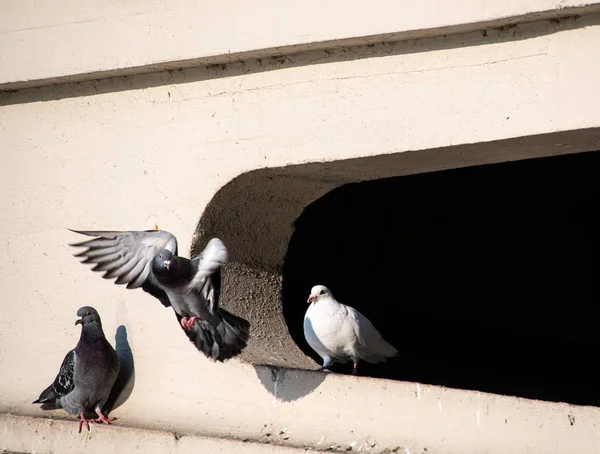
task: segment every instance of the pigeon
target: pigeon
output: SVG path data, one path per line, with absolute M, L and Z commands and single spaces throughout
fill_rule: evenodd
M 70 246 L 87 248 L 74 256 L 86 258 L 81 262 L 96 264 L 91 270 L 105 273 L 102 277 L 106 279 L 116 278 L 115 284 L 127 284 L 128 289 L 141 288 L 156 298 L 166 307 L 171 306 L 181 327 L 195 347 L 211 360 L 222 362 L 239 354 L 248 345 L 250 322 L 218 307 L 221 282 L 221 268 L 228 258 L 228 251 L 220 239 L 212 237 L 201 254 L 191 259 L 177 256 L 177 240 L 170 232 L 159 230 L 133 231 L 71 231 L 96 238 Z
M 118 355 L 105 337 L 98 312 L 93 307 L 83 306 L 77 312 L 77 316 L 82 317 L 74 323 L 83 325 L 78 345 L 66 354 L 54 382 L 44 390 L 33 404 L 41 404 L 41 410 L 49 410 L 62 408 L 70 414 L 80 415 L 79 428 L 80 433 L 84 422 L 89 432 L 89 422 L 95 421 L 109 424 L 115 418 L 108 418 L 101 412 L 108 398 L 119 373 L 120 361 Z M 87 419 L 85 415 L 93 411 L 97 413 L 98 419 Z
M 305 338 L 312 349 L 316 351 L 323 360 L 323 366 L 318 370 L 326 370 L 335 362 L 346 362 L 351 359 L 353 363 L 353 370 L 352 375 L 357 375 L 357 366 L 360 359 L 370 363 L 379 363 L 398 354 L 397 349 L 388 343 L 368 319 L 356 309 L 338 302 L 327 287 L 321 285 L 317 285 L 312 288 L 308 301 L 309 305 L 304 318 L 304 332 Z

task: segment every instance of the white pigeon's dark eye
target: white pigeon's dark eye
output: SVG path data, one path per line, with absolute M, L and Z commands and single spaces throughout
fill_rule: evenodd
M 324 289 L 323 291 L 322 289 L 319 293 L 319 295 L 324 295 L 325 293 Z

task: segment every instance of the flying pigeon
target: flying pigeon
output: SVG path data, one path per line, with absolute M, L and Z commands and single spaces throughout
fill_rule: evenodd
M 177 256 L 177 240 L 170 232 L 159 230 L 135 231 L 71 231 L 93 237 L 94 239 L 70 245 L 76 247 L 86 247 L 84 251 L 74 256 L 86 258 L 81 262 L 96 264 L 92 271 L 106 272 L 102 278 L 109 279 L 117 278 L 115 284 L 127 284 L 128 289 L 141 288 L 156 298 L 166 307 L 172 307 L 182 328 L 191 342 L 211 360 L 221 362 L 237 355 L 246 347 L 249 336 L 250 322 L 232 314 L 218 306 L 221 282 L 220 269 L 229 256 L 226 247 L 218 238 L 211 239 L 202 253 L 191 259 Z
M 365 316 L 355 309 L 336 301 L 328 288 L 319 284 L 312 288 L 307 302 L 310 304 L 306 312 L 304 320 L 304 334 L 308 344 L 323 358 L 323 365 L 319 370 L 326 370 L 335 362 L 346 362 L 351 359 L 353 363 L 353 375 L 357 375 L 357 366 L 360 359 L 370 363 L 382 362 L 398 354 L 397 350 L 384 339 L 370 321 Z
M 115 418 L 108 418 L 101 412 L 108 398 L 119 373 L 120 360 L 117 354 L 104 335 L 99 314 L 93 307 L 86 306 L 80 308 L 77 312 L 77 316 L 82 317 L 74 323 L 83 325 L 78 345 L 67 353 L 61 365 L 60 370 L 53 383 L 44 390 L 33 404 L 42 404 L 41 410 L 49 410 L 62 408 L 70 414 L 80 415 L 79 428 L 80 433 L 84 422 L 89 430 L 89 421 L 108 423 Z M 85 415 L 91 413 L 93 409 L 97 413 L 98 419 L 87 419 Z

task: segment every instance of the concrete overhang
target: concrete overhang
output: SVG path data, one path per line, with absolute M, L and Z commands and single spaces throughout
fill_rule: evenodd
M 600 1 L 581 2 L 570 0 L 504 1 L 422 0 L 407 2 L 380 0 L 370 3 L 368 8 L 363 4 L 352 5 L 342 0 L 323 2 L 312 0 L 299 3 L 284 3 L 267 0 L 249 3 L 243 0 L 234 0 L 218 6 L 190 0 L 174 4 L 165 0 L 125 4 L 106 2 L 70 1 L 57 8 L 55 2 L 22 3 L 16 0 L 8 0 L 0 5 L 0 90 L 7 90 L 186 68 L 197 66 L 216 65 L 257 58 L 280 57 L 299 52 L 413 39 L 498 28 L 531 21 L 557 19 L 600 12 Z

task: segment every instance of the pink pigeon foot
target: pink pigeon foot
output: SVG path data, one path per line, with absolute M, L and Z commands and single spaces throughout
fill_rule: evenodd
M 114 421 L 115 418 L 114 417 L 110 418 L 106 418 L 101 411 L 97 410 L 98 418 L 94 420 L 97 423 L 103 423 L 110 424 L 110 422 Z
M 193 316 L 188 319 L 188 321 L 187 325 L 189 330 L 191 330 L 195 322 L 200 319 L 198 316 Z
M 199 320 L 199 317 L 195 316 L 188 318 L 186 317 L 182 318 L 181 323 L 182 327 L 186 330 L 191 330 L 192 327 L 194 323 L 198 320 Z
M 83 412 L 81 413 L 80 414 L 79 429 L 79 433 L 81 433 L 82 427 L 83 424 L 85 423 L 88 430 L 89 431 L 90 430 L 89 426 L 89 422 L 91 422 L 95 420 L 93 419 L 86 419 Z
M 354 363 L 352 374 L 353 375 L 357 376 L 358 374 L 357 369 L 357 365 L 358 364 Z

